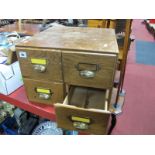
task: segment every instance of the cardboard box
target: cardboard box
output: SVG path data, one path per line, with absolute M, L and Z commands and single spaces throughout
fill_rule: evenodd
M 23 83 L 23 82 L 21 73 L 19 65 L 19 62 L 17 61 L 13 63 L 14 64 L 8 65 L 0 64 L 0 93 L 5 95 L 9 95 L 10 94 L 24 84 Z

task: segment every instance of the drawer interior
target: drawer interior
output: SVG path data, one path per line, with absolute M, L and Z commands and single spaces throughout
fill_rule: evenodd
M 68 96 L 68 100 L 67 98 L 64 102 L 64 104 L 72 105 L 70 106 L 75 106 L 81 108 L 88 109 L 92 109 L 107 110 L 107 96 L 106 98 L 107 91 L 105 90 L 98 89 L 85 87 L 73 86 L 71 86 L 70 89 Z

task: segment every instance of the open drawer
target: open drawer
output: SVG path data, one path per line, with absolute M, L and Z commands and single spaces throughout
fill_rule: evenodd
M 54 104 L 56 113 L 56 117 L 58 126 L 59 127 L 70 130 L 77 130 L 81 132 L 84 132 L 94 134 L 107 134 L 107 130 L 109 126 L 110 116 L 111 113 L 107 110 L 107 101 L 106 92 L 105 90 L 95 89 L 83 87 L 74 87 L 72 86 L 69 92 L 68 97 L 67 95 L 63 103 L 64 104 Z

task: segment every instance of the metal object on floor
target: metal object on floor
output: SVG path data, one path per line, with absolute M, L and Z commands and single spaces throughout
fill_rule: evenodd
M 28 115 L 29 114 L 25 111 L 21 109 L 17 108 L 14 110 L 14 116 L 19 127 L 22 126 L 23 123 L 26 122 Z
M 19 128 L 18 131 L 19 136 L 20 135 L 31 135 L 33 131 L 33 130 L 36 126 L 38 123 L 38 118 L 31 116 L 26 120 L 25 121 Z
M 64 130 L 64 135 L 79 135 L 79 132 L 74 130 Z
M 125 90 L 122 90 L 119 94 L 118 102 L 113 105 L 114 113 L 116 115 L 122 113 L 122 109 L 124 104 L 125 94 L 126 94 Z

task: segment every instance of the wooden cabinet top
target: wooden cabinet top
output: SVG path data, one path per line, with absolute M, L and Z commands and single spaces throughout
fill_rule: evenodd
M 32 38 L 25 42 L 21 43 L 18 44 L 17 47 L 22 47 L 41 48 L 49 48 L 56 49 L 75 50 L 89 51 L 97 52 L 118 53 L 118 47 L 116 39 L 115 32 L 113 29 L 100 28 L 72 27 L 65 27 L 61 26 L 63 27 L 53 27 L 48 29 L 33 36 Z

